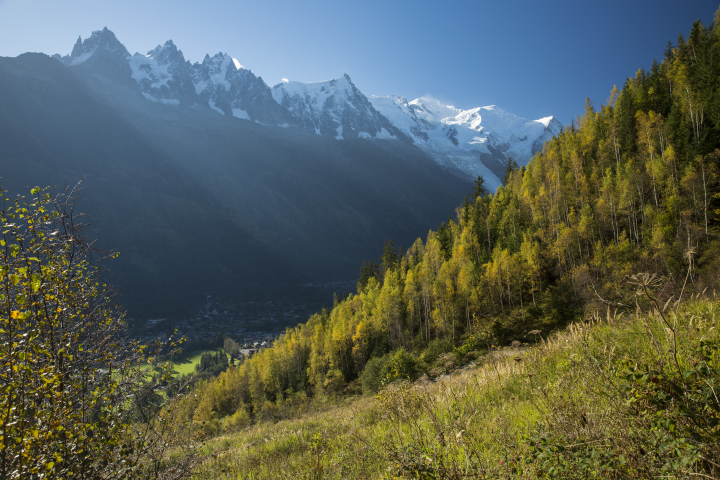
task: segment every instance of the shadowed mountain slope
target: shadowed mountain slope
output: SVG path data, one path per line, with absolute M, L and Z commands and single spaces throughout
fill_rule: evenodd
M 14 193 L 26 193 L 26 185 L 57 185 L 87 177 L 79 206 L 91 215 L 90 235 L 102 246 L 122 253 L 110 266 L 133 314 L 141 316 L 181 310 L 210 291 L 235 291 L 279 284 L 354 278 L 363 258 L 377 257 L 376 247 L 388 238 L 406 246 L 444 219 L 461 201 L 471 186 L 439 167 L 414 146 L 396 142 L 359 139 L 339 141 L 297 128 L 272 127 L 233 117 L 219 115 L 212 109 L 148 102 L 134 84 L 111 69 L 72 68 L 40 53 L 0 59 L 0 184 Z

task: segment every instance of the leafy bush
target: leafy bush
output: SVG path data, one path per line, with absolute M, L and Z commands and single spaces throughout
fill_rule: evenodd
M 166 422 L 174 416 L 172 403 L 164 407 L 166 415 L 161 419 L 155 415 L 161 408 L 157 390 L 170 374 L 167 365 L 159 365 L 154 373 L 138 367 L 150 363 L 144 346 L 126 342 L 124 316 L 115 303 L 113 290 L 103 283 L 98 266 L 90 262 L 95 257 L 115 257 L 94 249 L 82 236 L 81 216 L 75 214 L 73 191 L 54 196 L 37 188 L 32 189 L 30 198 L 19 197 L 11 201 L 0 187 L 3 204 L 0 210 L 0 283 L 2 287 L 0 324 L 0 478 L 140 478 L 155 471 L 168 446 L 175 441 L 176 427 Z M 189 464 L 178 461 L 178 472 L 185 472 Z M 146 427 L 134 431 L 131 427 L 141 421 Z M 155 427 L 165 429 L 162 436 L 156 435 Z
M 418 375 L 418 364 L 417 359 L 403 348 L 400 348 L 390 355 L 389 361 L 385 367 L 382 381 L 382 385 L 387 385 L 397 380 L 415 380 Z
M 341 391 L 345 384 L 344 378 L 341 371 L 337 369 L 332 369 L 327 372 L 323 386 L 324 386 L 325 391 L 332 393 L 338 393 Z
M 443 354 L 435 361 L 434 366 L 430 371 L 430 376 L 435 377 L 445 374 L 449 373 L 460 365 L 460 360 L 457 354 L 453 352 L 449 352 Z
M 454 349 L 454 353 L 461 358 L 468 357 L 472 352 L 476 352 L 483 349 L 485 345 L 483 344 L 481 340 L 474 335 L 470 335 L 460 347 Z
M 376 393 L 380 388 L 389 384 L 397 380 L 413 380 L 417 377 L 419 372 L 417 359 L 411 354 L 402 348 L 381 357 L 374 357 L 369 360 L 366 365 L 360 376 L 360 383 L 364 394 L 368 395 Z
M 372 357 L 367 363 L 360 376 L 360 381 L 362 388 L 363 394 L 367 395 L 371 395 L 377 392 L 382 385 L 383 377 L 390 359 L 390 355 L 389 354 L 382 357 Z
M 223 424 L 223 429 L 227 431 L 236 431 L 251 425 L 252 421 L 250 415 L 245 407 L 242 404 L 235 413 L 225 418 Z
M 430 342 L 425 350 L 420 357 L 420 360 L 429 367 L 434 365 L 436 361 L 441 355 L 452 351 L 454 347 L 452 340 L 449 338 L 439 338 Z

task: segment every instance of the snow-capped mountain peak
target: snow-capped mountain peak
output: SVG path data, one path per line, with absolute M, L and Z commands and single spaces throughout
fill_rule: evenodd
M 106 28 L 92 32 L 91 36 L 83 40 L 79 37 L 72 50 L 71 54 L 62 57 L 57 54 L 52 56 L 67 66 L 82 69 L 96 74 L 100 73 L 118 79 L 123 82 L 130 82 L 131 72 L 127 60 L 131 55 L 115 36 L 113 32 Z
M 273 98 L 290 112 L 300 126 L 315 131 L 318 135 L 332 136 L 339 140 L 349 138 L 369 138 L 396 139 L 408 142 L 408 138 L 373 107 L 366 96 L 359 91 L 347 74 L 339 78 L 315 83 L 305 83 L 293 81 L 283 81 L 272 88 Z
M 439 119 L 452 118 L 456 117 L 461 110 L 456 108 L 452 105 L 448 105 L 432 97 L 421 97 L 408 103 L 418 114 L 426 116 L 431 116 L 435 119 Z
M 557 122 L 557 120 L 555 120 L 553 116 L 550 116 L 539 119 L 535 121 L 541 123 L 547 128 L 550 127 L 551 122 Z
M 195 102 L 194 90 L 190 76 L 190 66 L 183 56 L 182 51 L 178 50 L 172 40 L 168 40 L 164 45 L 158 46 L 144 55 L 137 53 L 127 59 L 132 71 L 132 77 L 138 84 L 145 97 L 149 100 L 169 104 L 192 106 Z
M 493 105 L 468 109 L 459 108 L 429 96 L 409 101 L 402 96 L 368 97 L 359 90 L 347 74 L 335 79 L 312 83 L 285 80 L 271 88 L 238 60 L 223 52 L 205 56 L 201 63 L 190 64 L 171 39 L 145 54 L 130 55 L 109 29 L 94 31 L 85 41 L 79 38 L 69 56 L 54 56 L 68 66 L 137 86 L 146 100 L 171 105 L 210 108 L 224 115 L 276 126 L 298 126 L 320 135 L 341 140 L 356 138 L 394 140 L 416 145 L 436 162 L 462 176 L 483 176 L 489 189 L 499 186 L 509 159 L 513 158 L 520 165 L 526 164 L 545 142 L 561 131 L 561 124 L 551 116 L 529 121 Z
M 230 86 L 228 79 L 234 71 L 239 70 L 233 61 L 233 58 L 226 54 L 221 52 L 211 57 L 207 54 L 201 64 L 196 63 L 193 67 L 193 79 L 196 91 L 199 95 L 204 91 L 217 85 L 221 85 L 228 91 Z
M 124 45 L 116 38 L 114 33 L 106 27 L 101 30 L 94 31 L 85 41 L 79 36 L 70 54 L 63 57 L 57 54 L 53 56 L 66 65 L 71 66 L 76 66 L 81 65 L 91 59 L 97 62 L 98 57 L 115 61 L 124 59 L 130 56 Z
M 206 55 L 202 63 L 197 63 L 192 66 L 192 79 L 199 101 L 208 105 L 215 110 L 226 115 L 272 124 L 294 124 L 292 117 L 289 113 L 274 101 L 270 89 L 261 78 L 255 76 L 251 70 L 244 68 L 238 60 L 221 52 L 211 57 Z
M 172 63 L 184 63 L 185 61 L 182 51 L 178 50 L 172 40 L 168 40 L 163 46 L 158 45 L 154 50 L 148 52 L 148 53 L 145 57 L 154 59 L 158 65 L 166 65 Z
M 423 150 L 440 164 L 472 176 L 484 176 L 487 185 L 493 189 L 500 185 L 504 170 L 509 159 L 513 158 L 518 164 L 525 165 L 538 148 L 542 148 L 542 143 L 558 133 L 560 124 L 552 116 L 535 121 L 526 119 L 505 111 L 494 105 L 464 110 L 430 97 L 422 97 L 409 102 L 405 98 L 391 95 L 386 97 L 370 96 L 371 103 L 396 126 L 410 137 Z

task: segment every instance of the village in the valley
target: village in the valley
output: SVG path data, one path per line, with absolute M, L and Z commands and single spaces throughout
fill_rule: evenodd
M 225 338 L 230 338 L 242 347 L 241 353 L 247 357 L 259 349 L 271 347 L 274 341 L 289 327 L 294 327 L 307 321 L 311 315 L 332 304 L 333 294 L 354 291 L 355 281 L 344 281 L 319 284 L 308 283 L 296 286 L 306 295 L 292 295 L 271 299 L 255 300 L 229 299 L 224 297 L 208 295 L 206 302 L 195 310 L 180 318 L 152 318 L 140 323 L 129 319 L 135 326 L 135 338 L 145 341 L 167 341 L 171 336 L 175 339 L 183 339 L 186 345 L 211 344 L 221 346 Z

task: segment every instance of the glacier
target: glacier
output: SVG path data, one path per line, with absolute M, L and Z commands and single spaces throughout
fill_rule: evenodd
M 553 117 L 547 117 L 537 120 L 529 120 L 505 111 L 495 105 L 464 110 L 443 103 L 431 97 L 422 97 L 409 102 L 403 97 L 390 95 L 385 97 L 369 96 L 370 101 L 376 109 L 407 135 L 428 155 L 443 166 L 463 172 L 474 178 L 481 176 L 485 179 L 487 187 L 494 191 L 501 183 L 502 173 L 511 158 L 519 165 L 526 165 L 535 153 L 541 149 L 544 142 L 560 132 L 562 125 Z

